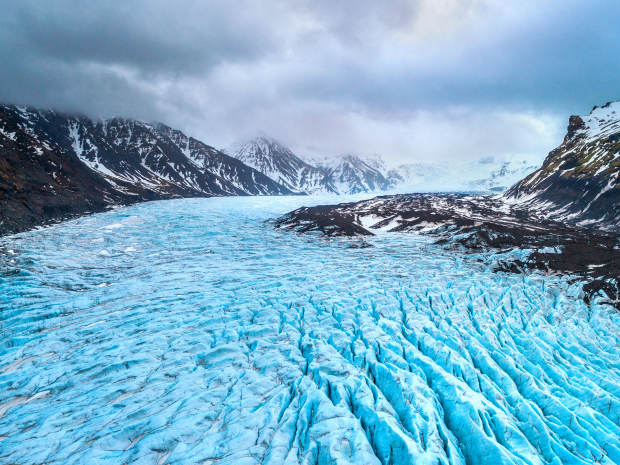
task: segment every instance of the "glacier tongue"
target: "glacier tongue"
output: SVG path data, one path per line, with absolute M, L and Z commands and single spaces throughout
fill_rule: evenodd
M 580 286 L 558 276 L 497 274 L 490 271 L 494 256 L 485 254 L 462 256 L 432 244 L 428 238 L 394 233 L 365 239 L 373 248 L 349 248 L 350 242 L 282 233 L 263 221 L 308 202 L 308 198 L 192 199 L 143 204 L 12 237 L 0 244 L 1 281 L 0 418 L 0 462 L 26 464 L 55 463 L 348 464 L 620 464 L 620 314 L 612 307 L 595 301 L 588 306 L 579 298 Z

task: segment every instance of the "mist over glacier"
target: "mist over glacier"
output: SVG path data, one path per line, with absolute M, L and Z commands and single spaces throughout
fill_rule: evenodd
M 493 273 L 494 264 L 504 257 L 492 254 L 462 254 L 433 244 L 429 237 L 392 233 L 364 239 L 372 247 L 354 248 L 356 241 L 294 235 L 274 229 L 268 220 L 309 202 L 309 197 L 175 199 L 129 207 L 2 239 L 0 243 L 0 463 L 96 463 L 317 464 L 620 463 L 620 314 L 600 299 L 587 306 L 580 297 L 580 284 L 559 276 Z M 312 202 L 325 203 L 326 198 L 312 197 Z

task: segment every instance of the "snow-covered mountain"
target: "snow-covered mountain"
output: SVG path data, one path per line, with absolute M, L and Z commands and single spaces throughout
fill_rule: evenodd
M 303 159 L 297 156 L 289 149 L 271 138 L 264 136 L 260 136 L 249 140 L 236 143 L 223 151 L 240 160 L 244 163 L 264 173 L 275 181 L 288 188 L 297 192 L 311 194 L 320 193 L 351 194 L 384 190 L 389 189 L 389 184 L 382 173 L 385 169 L 385 164 L 382 158 L 377 155 L 366 157 L 347 155 L 339 157 L 311 158 Z
M 416 192 L 463 191 L 502 192 L 536 169 L 538 165 L 534 162 L 514 157 L 506 161 L 496 161 L 488 158 L 484 158 L 478 161 L 472 161 L 461 163 L 442 163 L 436 162 L 404 164 L 388 171 L 386 177 L 395 190 Z
M 71 116 L 48 110 L 41 110 L 10 105 L 0 105 L 0 208 L 2 231 L 13 231 L 57 217 L 101 210 L 110 204 L 121 204 L 175 197 L 291 194 L 290 190 L 240 161 L 164 125 L 117 118 L 95 121 L 83 116 Z
M 338 193 L 326 172 L 307 163 L 295 155 L 292 151 L 275 140 L 266 136 L 259 136 L 252 139 L 234 144 L 222 151 L 263 173 L 281 185 L 293 191 L 311 194 L 316 193 Z
M 385 191 L 391 186 L 381 171 L 359 157 L 354 155 L 345 155 L 334 160 L 334 164 L 326 169 L 332 181 L 337 188 L 339 192 L 349 194 L 378 191 Z M 381 167 L 377 162 L 375 165 Z
M 561 145 L 549 153 L 541 168 L 531 174 L 510 189 L 505 195 L 506 199 L 527 204 L 541 214 L 554 218 L 578 221 L 583 223 L 616 224 L 620 216 L 620 184 L 618 178 L 620 174 L 620 101 L 607 103 L 604 107 L 595 107 L 588 116 L 571 116 L 564 141 Z
M 347 155 L 335 156 L 308 156 L 302 157 L 306 162 L 314 166 L 327 170 L 333 170 L 342 163 L 345 158 L 355 158 L 362 162 L 369 167 L 380 172 L 384 175 L 388 172 L 386 162 L 381 154 L 345 154 Z
M 296 192 L 311 194 L 319 193 L 352 194 L 370 192 L 393 191 L 405 193 L 410 192 L 455 192 L 459 191 L 502 192 L 506 190 L 540 166 L 539 161 L 514 157 L 498 160 L 488 157 L 473 161 L 461 162 L 424 162 L 403 164 L 390 169 L 380 154 L 349 154 L 335 157 L 331 156 L 300 157 L 294 154 L 291 150 L 272 138 L 263 135 L 249 140 L 236 143 L 222 151 L 265 174 L 283 186 Z

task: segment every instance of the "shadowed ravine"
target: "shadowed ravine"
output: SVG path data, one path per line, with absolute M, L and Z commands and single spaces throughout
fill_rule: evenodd
M 179 199 L 138 205 L 7 238 L 1 243 L 0 320 L 0 463 L 56 463 L 350 464 L 562 464 L 620 463 L 620 313 L 599 297 L 585 304 L 580 285 L 558 275 L 494 273 L 500 260 L 520 258 L 520 250 L 499 256 L 487 252 L 464 254 L 432 243 L 434 239 L 412 234 L 389 233 L 363 239 L 373 247 L 351 248 L 351 239 L 293 235 L 265 221 L 308 203 L 308 198 Z

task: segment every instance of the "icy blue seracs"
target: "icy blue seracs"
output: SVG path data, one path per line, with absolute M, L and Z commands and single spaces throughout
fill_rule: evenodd
M 171 201 L 138 205 L 14 237 L 2 244 L 0 382 L 0 463 L 281 464 L 605 464 L 620 463 L 620 318 L 616 310 L 599 302 L 587 307 L 579 297 L 579 288 L 556 276 L 493 274 L 493 256 L 463 256 L 432 245 L 428 239 L 412 235 L 385 234 L 367 240 L 374 248 L 348 249 L 349 241 L 297 236 L 275 230 L 263 221 L 309 202 L 307 198 L 230 198 Z

